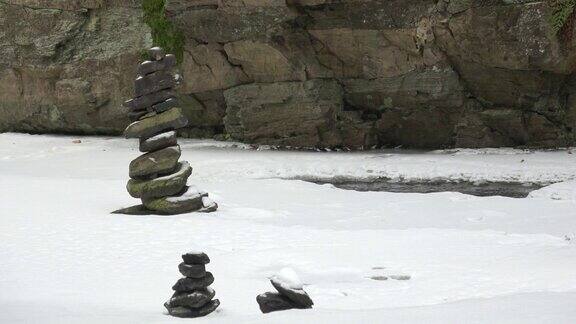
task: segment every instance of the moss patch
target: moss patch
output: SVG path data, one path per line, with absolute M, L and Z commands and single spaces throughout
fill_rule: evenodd
M 182 61 L 184 49 L 184 34 L 174 26 L 166 17 L 164 7 L 165 9 L 165 0 L 142 0 L 142 8 L 144 12 L 144 22 L 151 28 L 153 41 L 154 46 L 159 46 L 165 49 L 167 53 L 173 53 L 180 64 Z
M 569 19 L 573 13 L 576 6 L 576 0 L 549 0 L 550 6 L 552 10 L 550 18 L 550 22 L 555 33 L 558 34 L 562 29 Z

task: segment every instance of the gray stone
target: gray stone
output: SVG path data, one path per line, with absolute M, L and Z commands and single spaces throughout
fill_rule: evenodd
M 131 161 L 129 168 L 129 176 L 134 179 L 140 179 L 152 176 L 156 177 L 168 174 L 174 170 L 178 164 L 178 160 L 181 155 L 180 147 L 176 145 L 176 146 L 167 147 L 156 151 L 144 154 Z
M 215 295 L 215 292 L 212 288 L 208 287 L 204 289 L 198 289 L 194 291 L 190 292 L 175 292 L 167 304 L 171 307 L 178 307 L 199 308 L 203 306 L 213 299 Z
M 183 258 L 184 263 L 193 265 L 194 264 L 206 264 L 210 263 L 210 259 L 206 253 L 202 252 L 189 252 L 187 253 L 182 255 L 182 260 Z
M 276 311 L 280 311 L 298 308 L 290 299 L 277 293 L 267 292 L 268 293 L 261 294 L 256 297 L 256 300 L 259 305 L 260 309 L 263 313 L 268 313 Z
M 139 97 L 157 92 L 159 91 L 173 88 L 176 85 L 175 80 L 173 75 L 167 72 L 163 71 L 159 71 L 154 73 L 143 76 L 138 77 L 135 81 L 135 96 Z
M 174 90 L 170 89 L 168 89 L 148 94 L 128 100 L 123 105 L 128 108 L 132 111 L 145 110 L 151 111 L 153 105 L 160 103 L 170 98 L 175 97 L 176 94 Z
M 176 57 L 172 54 L 167 54 L 162 60 L 158 61 L 146 61 L 140 64 L 137 71 L 138 75 L 142 76 L 159 71 L 165 70 L 169 70 L 174 68 L 176 64 Z
M 189 264 L 182 262 L 184 263 L 180 263 L 178 267 L 181 274 L 186 277 L 191 278 L 201 278 L 205 276 L 206 274 L 205 264 Z
M 202 289 L 208 287 L 214 282 L 214 278 L 211 272 L 206 272 L 206 276 L 202 278 L 180 278 L 172 288 L 175 292 L 192 292 L 198 289 Z
M 184 190 L 186 186 L 187 180 L 192 173 L 192 169 L 188 162 L 180 162 L 176 171 L 172 174 L 149 180 L 142 180 L 130 179 L 127 185 L 127 189 L 130 195 L 135 198 L 142 198 L 143 200 L 152 199 L 178 194 Z M 144 205 L 149 208 L 145 201 L 143 201 Z
M 175 131 L 169 131 L 144 139 L 140 139 L 139 150 L 142 152 L 150 152 L 160 150 L 167 147 L 177 145 L 177 137 Z
M 218 299 L 216 299 L 211 301 L 204 306 L 200 308 L 175 307 L 171 307 L 167 304 L 164 304 L 171 316 L 183 318 L 191 318 L 202 317 L 207 315 L 215 311 L 219 307 L 220 303 Z
M 179 103 L 178 99 L 174 98 L 170 98 L 168 99 L 152 106 L 152 110 L 157 113 L 160 113 L 165 111 L 171 108 L 180 106 L 179 105 Z
M 162 60 L 165 56 L 166 54 L 164 49 L 160 47 L 153 47 L 148 50 L 148 52 L 150 59 L 154 61 L 158 61 Z
M 184 116 L 179 108 L 172 108 L 172 109 L 154 116 L 137 121 L 131 124 L 125 129 L 124 134 L 126 138 L 147 138 L 166 131 L 178 129 L 184 127 L 188 122 L 186 117 Z
M 289 287 L 278 280 L 272 277 L 271 282 L 274 287 L 280 294 L 284 296 L 290 300 L 300 308 L 311 308 L 314 303 L 306 292 L 302 289 L 296 289 Z
M 207 193 L 198 191 L 195 187 L 188 187 L 181 192 L 175 195 L 164 195 L 159 197 L 147 199 L 143 199 L 143 202 L 146 207 L 159 213 L 171 215 L 187 213 L 201 210 L 203 206 L 202 198 L 208 195 Z
M 143 204 L 139 204 L 139 205 L 132 206 L 120 209 L 117 210 L 112 212 L 112 214 L 135 215 L 150 215 L 154 214 L 154 212 L 149 210 Z

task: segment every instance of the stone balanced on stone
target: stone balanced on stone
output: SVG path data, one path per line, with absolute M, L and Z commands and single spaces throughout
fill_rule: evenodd
M 313 302 L 307 293 L 303 290 L 303 286 L 295 273 L 291 269 L 285 268 L 278 275 L 274 276 L 270 279 L 273 287 L 278 291 L 277 293 L 269 292 L 258 295 L 256 299 L 262 312 L 267 313 L 278 311 L 293 309 L 305 309 L 312 308 Z
M 214 281 L 212 273 L 206 271 L 206 266 L 210 261 L 209 257 L 203 252 L 190 252 L 181 256 L 184 262 L 179 264 L 179 271 L 185 277 L 178 280 L 172 288 L 175 292 L 168 302 L 164 304 L 170 315 L 177 317 L 190 318 L 205 316 L 215 311 L 220 304 L 218 299 L 213 299 L 215 295 L 215 291 L 209 287 Z
M 130 109 L 129 116 L 133 123 L 128 126 L 125 131 L 126 138 L 139 138 L 139 150 L 144 154 L 135 159 L 130 163 L 129 172 L 130 179 L 127 185 L 127 190 L 132 197 L 142 199 L 142 204 L 117 211 L 114 213 L 137 214 L 160 214 L 169 215 L 185 213 L 196 211 L 208 212 L 217 210 L 217 204 L 208 198 L 208 194 L 199 190 L 193 186 L 188 186 L 187 182 L 192 173 L 192 168 L 188 162 L 184 161 L 178 162 L 182 151 L 177 143 L 176 130 L 186 126 L 188 121 L 179 107 L 174 90 L 176 79 L 172 71 L 176 64 L 176 57 L 171 54 L 166 55 L 163 49 L 156 47 L 149 49 L 150 60 L 140 64 L 138 68 L 138 76 L 135 81 L 135 97 L 125 102 L 124 106 Z

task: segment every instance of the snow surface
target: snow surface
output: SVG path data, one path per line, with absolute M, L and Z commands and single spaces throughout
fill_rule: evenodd
M 77 137 L 0 134 L 0 323 L 272 323 L 573 323 L 576 316 L 576 205 L 574 190 L 576 155 L 569 150 L 540 152 L 506 149 L 409 152 L 394 151 L 338 153 L 249 150 L 247 145 L 205 141 L 180 140 L 183 160 L 189 160 L 196 170 L 189 183 L 207 191 L 220 206 L 216 213 L 173 216 L 133 216 L 109 214 L 113 210 L 139 203 L 125 192 L 129 162 L 139 155 L 137 140 L 88 137 L 76 144 Z M 477 197 L 451 192 L 425 194 L 345 191 L 331 186 L 283 179 L 302 176 L 332 177 L 339 176 L 496 181 L 565 182 L 545 188 L 525 199 L 498 197 Z M 212 260 L 207 269 L 215 275 L 214 289 L 222 304 L 218 311 L 205 318 L 192 320 L 169 319 L 162 305 L 171 295 L 171 287 L 179 277 L 180 255 L 190 250 L 204 250 Z M 314 309 L 261 314 L 254 297 L 271 289 L 268 278 L 287 266 L 295 270 L 315 303 Z M 372 280 L 371 276 L 410 275 L 410 280 Z

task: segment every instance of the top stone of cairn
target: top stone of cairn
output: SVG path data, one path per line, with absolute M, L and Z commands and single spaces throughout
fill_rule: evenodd
M 150 59 L 154 61 L 159 61 L 163 59 L 166 55 L 165 50 L 159 47 L 153 47 L 148 50 L 148 51 Z

